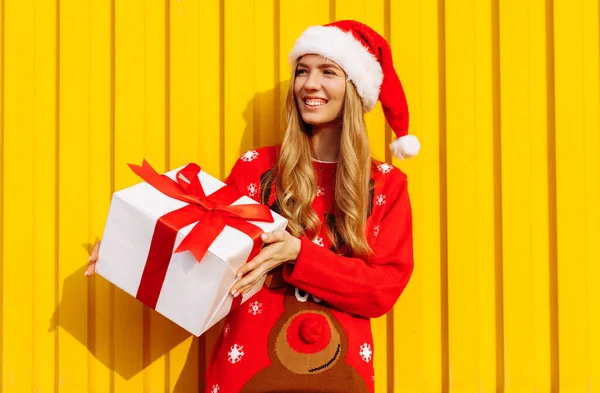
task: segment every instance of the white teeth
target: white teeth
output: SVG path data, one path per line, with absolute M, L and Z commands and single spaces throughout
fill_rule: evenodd
M 327 103 L 319 100 L 305 100 L 306 104 L 310 106 L 322 106 L 326 104 Z

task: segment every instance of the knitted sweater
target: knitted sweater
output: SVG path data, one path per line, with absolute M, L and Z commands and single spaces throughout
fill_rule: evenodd
M 207 372 L 206 393 L 263 392 L 374 392 L 373 345 L 370 318 L 382 316 L 391 309 L 406 286 L 413 271 L 412 224 L 406 176 L 394 166 L 377 162 L 372 167 L 372 188 L 366 237 L 375 254 L 365 259 L 339 255 L 330 250 L 331 244 L 323 228 L 315 239 L 301 238 L 301 250 L 295 263 L 287 263 L 269 274 L 263 288 L 252 298 L 228 315 L 212 353 Z M 266 147 L 246 152 L 236 163 L 225 182 L 259 202 L 263 188 L 272 190 L 267 203 L 276 212 L 274 184 L 266 184 L 266 173 L 276 166 L 278 147 Z M 336 164 L 313 161 L 318 187 L 313 208 L 326 226 L 334 199 Z

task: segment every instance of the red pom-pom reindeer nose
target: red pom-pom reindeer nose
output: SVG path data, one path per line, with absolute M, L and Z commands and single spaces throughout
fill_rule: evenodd
M 318 342 L 324 330 L 328 329 L 327 323 L 322 316 L 312 316 L 303 320 L 300 324 L 299 334 L 302 341 L 308 344 L 314 344 Z
M 287 334 L 287 339 L 291 348 L 300 353 L 315 353 L 325 349 L 331 338 L 331 332 L 328 320 L 324 315 L 313 313 L 304 313 L 295 317 L 288 329 Z

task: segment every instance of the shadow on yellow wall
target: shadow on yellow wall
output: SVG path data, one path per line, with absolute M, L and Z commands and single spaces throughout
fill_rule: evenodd
M 242 155 L 248 150 L 260 147 L 274 145 L 281 143 L 286 124 L 284 103 L 290 81 L 287 80 L 282 82 L 277 83 L 274 88 L 261 92 L 255 94 L 251 100 L 249 100 L 243 113 L 243 117 L 245 122 L 245 128 L 240 142 L 238 154 Z
M 106 320 L 108 331 L 120 330 L 120 337 L 133 337 L 149 333 L 151 326 L 155 335 L 160 331 L 160 339 L 153 338 L 151 345 L 148 337 L 144 338 L 143 362 L 139 359 L 140 348 L 114 350 L 116 344 L 111 337 L 107 342 L 111 345 L 97 345 L 95 315 L 98 307 L 107 307 L 114 317 L 114 301 L 140 303 L 134 298 L 97 275 L 90 278 L 83 276 L 87 266 L 83 265 L 64 280 L 58 306 L 51 318 L 49 331 L 54 331 L 60 327 L 87 349 L 89 353 L 106 367 L 127 380 L 137 375 L 158 359 L 170 356 L 169 352 L 189 338 L 191 334 L 153 310 L 142 304 L 146 316 L 140 324 L 117 324 L 112 316 Z M 289 81 L 278 83 L 273 89 L 255 94 L 248 102 L 243 114 L 246 125 L 239 146 L 239 156 L 250 149 L 280 143 L 283 134 L 282 117 L 282 109 Z M 210 352 L 223 325 L 222 321 L 213 327 L 208 333 L 199 338 L 194 337 L 188 353 L 184 367 L 178 377 L 173 392 L 184 393 L 198 380 L 200 390 L 204 385 L 205 354 Z M 115 293 L 110 299 L 101 299 L 96 297 L 96 285 L 103 285 L 98 280 L 103 280 Z M 89 255 L 94 244 L 84 244 L 84 247 Z M 198 164 L 202 164 L 201 156 Z M 112 303 L 106 306 L 107 301 Z

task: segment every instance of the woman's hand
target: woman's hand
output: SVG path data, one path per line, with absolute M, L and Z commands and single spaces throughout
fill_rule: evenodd
M 92 251 L 88 261 L 88 265 L 87 269 L 84 276 L 88 277 L 94 274 L 95 272 L 96 261 L 97 261 L 100 244 L 100 240 L 99 242 L 97 242 L 93 250 Z
M 278 230 L 271 233 L 264 233 L 261 237 L 264 243 L 269 244 L 262 248 L 258 255 L 238 269 L 237 276 L 245 276 L 232 287 L 231 293 L 234 297 L 247 293 L 262 276 L 283 263 L 296 260 L 300 251 L 301 241 L 284 230 Z

